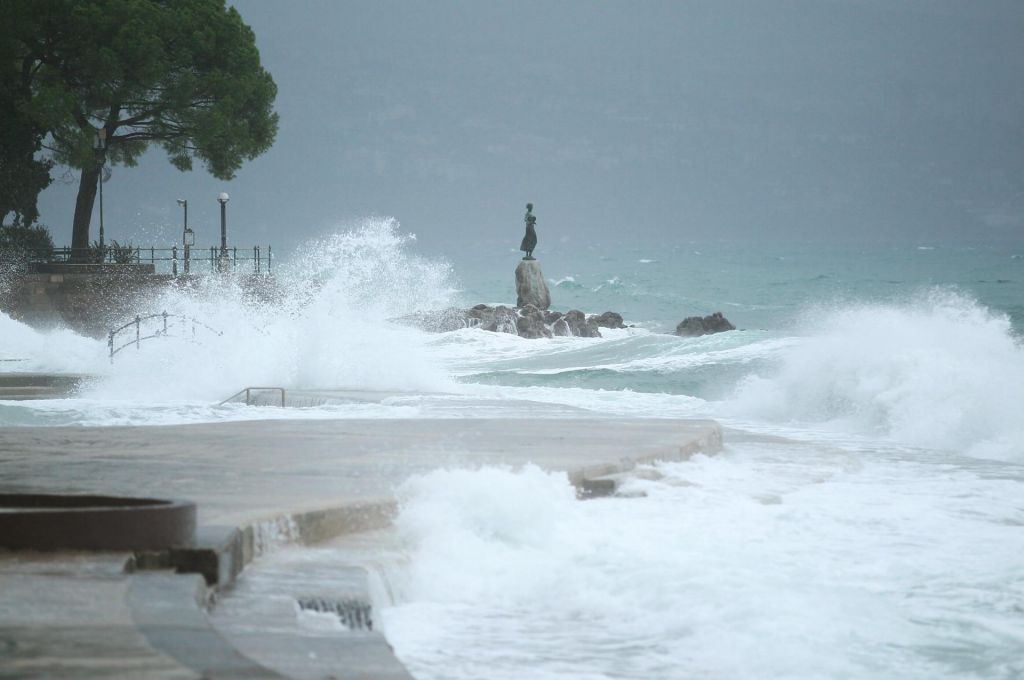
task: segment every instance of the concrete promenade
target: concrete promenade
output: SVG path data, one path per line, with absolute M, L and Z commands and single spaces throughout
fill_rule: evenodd
M 152 427 L 81 428 L 8 428 L 0 430 L 0 492 L 91 493 L 188 499 L 198 504 L 198 544 L 206 544 L 222 562 L 211 570 L 188 568 L 194 556 L 0 552 L 0 678 L 106 678 L 333 677 L 408 677 L 379 634 L 351 632 L 345 640 L 319 640 L 316 655 L 306 647 L 312 643 L 275 632 L 274 621 L 252 621 L 248 648 L 272 650 L 265 655 L 242 656 L 209 622 L 210 594 L 229 586 L 234 575 L 251 557 L 275 542 L 314 543 L 344 533 L 387 524 L 394 509 L 394 488 L 411 475 L 442 467 L 537 464 L 542 468 L 567 472 L 577 487 L 598 493 L 614 489 L 614 476 L 639 462 L 657 459 L 681 460 L 698 451 L 712 453 L 721 447 L 721 432 L 714 422 L 608 418 L 520 419 L 443 419 L 291 420 Z

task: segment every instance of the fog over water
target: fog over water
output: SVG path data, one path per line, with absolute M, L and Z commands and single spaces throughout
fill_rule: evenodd
M 1008 1 L 781 1 L 426 3 L 244 0 L 232 3 L 255 31 L 264 63 L 279 85 L 280 132 L 273 148 L 226 183 L 201 170 L 180 174 L 155 150 L 135 169 L 116 168 L 105 188 L 106 238 L 145 244 L 177 241 L 181 214 L 173 199 L 188 198 L 199 245 L 217 239 L 217 192 L 229 191 L 229 238 L 240 246 L 268 242 L 283 253 L 299 242 L 372 215 L 395 216 L 428 252 L 455 252 L 460 241 L 518 244 L 523 203 L 536 203 L 541 255 L 556 240 L 681 242 L 691 239 L 772 240 L 1020 241 L 1024 234 L 1024 3 Z M 61 244 L 68 241 L 78 177 L 59 178 L 41 198 L 42 216 Z

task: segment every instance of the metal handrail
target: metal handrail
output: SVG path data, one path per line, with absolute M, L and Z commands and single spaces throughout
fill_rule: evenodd
M 218 336 L 222 336 L 223 332 L 217 330 L 193 317 L 182 315 L 170 315 L 165 311 L 161 313 L 142 316 L 136 315 L 134 319 L 108 332 L 108 341 L 109 357 L 111 364 L 115 355 L 127 347 L 134 344 L 139 350 L 141 341 L 159 337 L 171 337 L 168 326 L 168 319 L 180 320 L 183 330 L 186 323 L 191 323 L 191 338 L 195 338 L 197 325 Z M 162 326 L 149 335 L 142 336 L 142 322 L 155 318 L 162 318 Z M 115 339 L 118 335 L 133 327 L 135 331 L 135 337 L 115 347 Z
M 256 390 L 275 391 L 279 391 L 281 396 L 281 407 L 286 407 L 286 391 L 284 387 L 262 386 L 250 386 L 243 389 L 222 401 L 217 405 L 223 405 L 232 401 L 243 394 L 245 395 L 245 406 L 252 405 L 251 396 L 251 391 Z
M 189 274 L 193 263 L 207 262 L 213 272 L 233 271 L 248 265 L 252 272 L 259 274 L 271 272 L 274 258 L 271 246 L 254 246 L 249 250 L 232 247 L 223 252 L 217 245 L 207 249 L 195 246 L 181 247 L 175 245 L 167 248 L 122 246 L 118 248 L 108 247 L 102 250 L 95 248 L 74 248 L 18 249 L 12 250 L 30 263 L 43 264 L 49 263 L 110 264 L 146 264 L 169 263 L 172 275 L 177 275 L 180 263 L 184 273 Z

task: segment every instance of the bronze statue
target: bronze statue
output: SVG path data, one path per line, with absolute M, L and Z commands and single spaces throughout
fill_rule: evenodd
M 527 254 L 521 259 L 526 260 L 535 260 L 532 253 L 537 244 L 537 235 L 535 230 L 536 218 L 532 213 L 533 205 L 531 202 L 526 205 L 527 211 L 524 219 L 526 224 L 526 232 L 521 243 L 520 250 Z

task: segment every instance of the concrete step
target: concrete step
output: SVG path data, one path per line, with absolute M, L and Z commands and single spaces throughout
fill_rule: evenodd
M 82 383 L 94 377 L 86 374 L 56 374 L 16 372 L 12 373 L 0 373 L 0 400 L 20 400 L 66 398 L 73 395 Z

